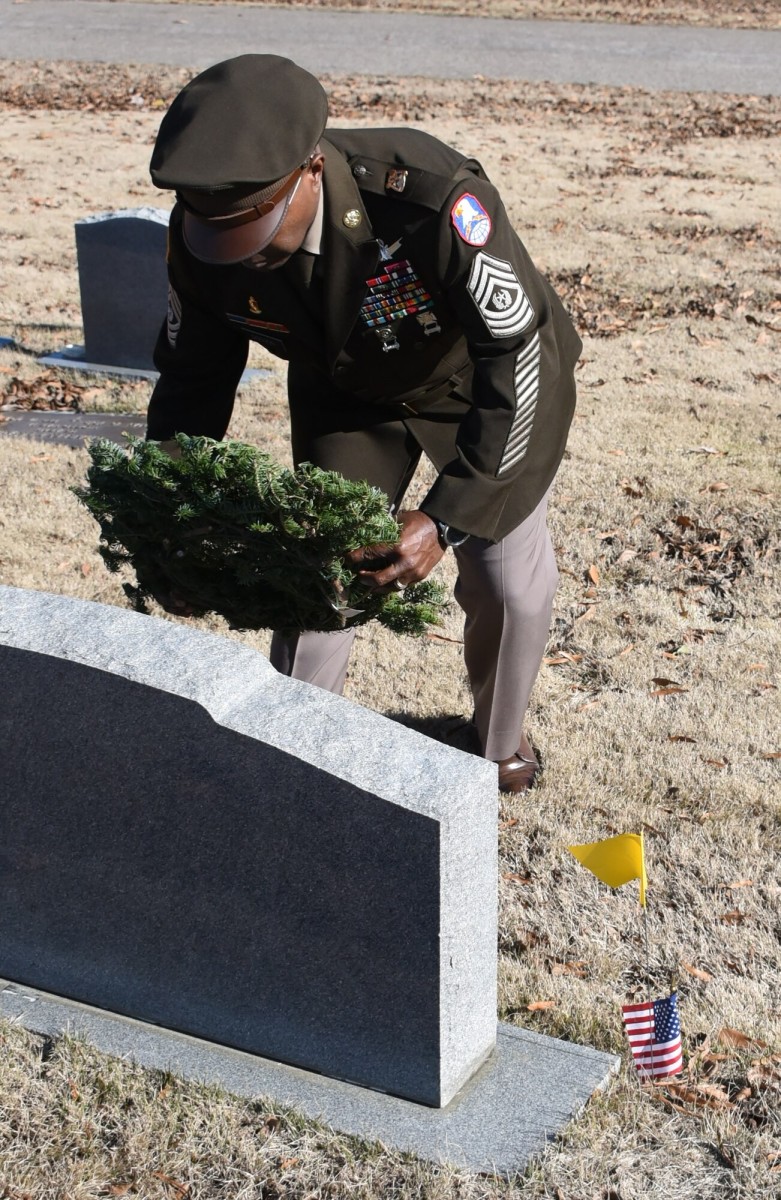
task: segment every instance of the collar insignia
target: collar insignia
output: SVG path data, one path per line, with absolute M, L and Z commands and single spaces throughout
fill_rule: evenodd
M 391 169 L 386 173 L 385 186 L 386 190 L 402 193 L 405 189 L 408 177 L 408 170 L 404 169 Z

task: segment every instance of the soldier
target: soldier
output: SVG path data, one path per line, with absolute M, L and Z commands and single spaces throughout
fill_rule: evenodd
M 327 97 L 318 80 L 286 58 L 249 54 L 216 65 L 194 78 L 174 100 L 160 127 L 150 166 L 154 185 L 177 192 L 169 238 L 169 312 L 154 353 L 160 375 L 149 406 L 148 437 L 165 441 L 177 432 L 223 438 L 251 339 L 287 361 L 293 457 L 368 482 L 386 491 L 403 530 L 397 547 L 368 547 L 352 555 L 364 578 L 378 588 L 401 587 L 424 578 L 449 549 L 458 561 L 457 601 L 465 612 L 465 661 L 474 699 L 474 721 L 484 757 L 498 762 L 500 788 L 521 793 L 531 785 L 539 766 L 522 724 L 545 647 L 558 577 L 546 521 L 548 494 L 564 449 L 575 400 L 574 370 L 581 344 L 558 298 L 533 264 L 509 222 L 500 198 L 477 161 L 414 129 L 326 130 Z M 272 638 L 271 660 L 280 671 L 339 693 L 344 685 L 353 631 Z M 401 509 L 402 498 L 422 452 L 434 463 L 438 478 L 417 510 Z

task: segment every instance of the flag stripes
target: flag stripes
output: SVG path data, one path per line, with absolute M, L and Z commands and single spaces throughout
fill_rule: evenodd
M 681 1030 L 677 1006 L 677 994 L 673 993 L 668 998 L 622 1006 L 622 1013 L 632 1054 L 639 1073 L 647 1077 L 664 1077 L 679 1073 L 683 1066 Z

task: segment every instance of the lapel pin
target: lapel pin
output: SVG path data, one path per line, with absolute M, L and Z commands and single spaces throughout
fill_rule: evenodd
M 399 193 L 402 193 L 405 189 L 408 177 L 408 171 L 401 169 L 392 169 L 387 172 L 386 176 L 385 185 L 386 189 Z
M 349 209 L 344 214 L 342 219 L 343 225 L 349 229 L 355 229 L 362 223 L 362 217 L 360 211 L 357 209 Z

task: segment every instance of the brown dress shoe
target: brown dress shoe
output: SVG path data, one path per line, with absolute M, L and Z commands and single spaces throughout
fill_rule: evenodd
M 530 789 L 540 771 L 539 763 L 527 738 L 522 734 L 519 748 L 514 755 L 506 759 L 498 761 L 498 782 L 500 791 L 512 793 L 522 793 Z

